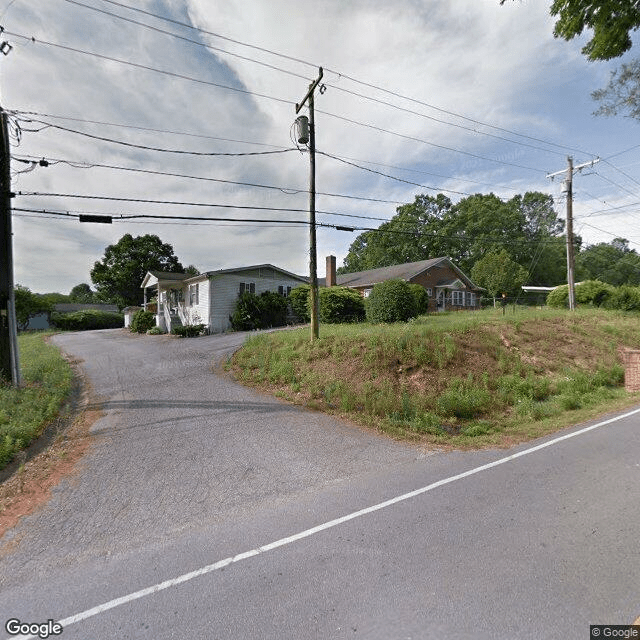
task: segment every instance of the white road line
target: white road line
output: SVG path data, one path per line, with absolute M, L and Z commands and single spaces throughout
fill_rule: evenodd
M 612 423 L 640 413 L 640 408 L 627 413 L 564 435 L 516 453 L 456 475 L 435 482 L 426 486 L 324 523 L 290 536 L 222 560 L 177 577 L 115 599 L 59 621 L 63 628 L 122 605 L 189 581 L 233 564 L 306 538 L 344 523 L 397 504 L 451 483 L 496 467 Z M 31 640 L 38 637 L 35 635 L 18 635 L 5 640 Z

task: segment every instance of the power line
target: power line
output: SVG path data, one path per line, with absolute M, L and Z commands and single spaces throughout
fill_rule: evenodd
M 71 161 L 63 159 L 48 159 L 47 161 L 51 164 L 61 163 L 70 165 L 76 168 L 105 168 L 113 170 L 130 171 L 130 172 L 181 178 L 235 185 L 281 191 L 287 195 L 294 195 L 302 193 L 307 193 L 308 189 L 297 189 L 264 184 L 235 181 L 204 176 L 197 176 L 186 174 L 130 167 L 100 163 L 93 163 L 89 164 L 85 167 L 80 167 L 81 163 L 77 161 Z M 386 200 L 353 195 L 324 192 L 317 192 L 318 195 L 363 201 L 380 203 L 401 205 L 406 203 L 399 201 Z M 25 156 L 32 160 L 35 156 Z M 20 160 L 19 156 L 14 159 Z
M 350 166 L 391 179 L 407 184 L 417 186 L 429 190 L 440 192 L 446 192 L 456 194 L 458 195 L 471 196 L 472 194 L 464 192 L 452 190 L 444 188 L 437 188 L 413 182 L 394 176 L 369 168 L 357 164 L 325 152 L 318 151 L 318 154 L 341 162 Z
M 380 132 L 390 134 L 405 139 L 420 143 L 440 149 L 450 151 L 478 159 L 503 165 L 510 166 L 541 173 L 547 173 L 544 170 L 495 159 L 431 142 L 417 137 L 399 133 L 378 126 L 365 123 L 332 113 L 320 110 L 316 110 L 316 112 L 325 115 L 353 124 Z
M 295 77 L 307 80 L 306 76 L 245 56 L 216 47 L 207 44 L 154 26 L 101 9 L 87 5 L 76 0 L 64 0 L 68 3 L 101 13 L 105 15 L 161 33 L 219 53 L 257 64 L 276 71 Z M 563 155 L 562 151 L 555 151 L 532 144 L 507 138 L 453 122 L 447 121 L 370 96 L 350 90 L 338 85 L 327 85 L 334 89 L 357 97 L 436 122 L 471 132 L 478 135 L 482 135 L 549 153 Z M 541 142 L 566 149 L 570 148 L 543 141 Z
M 346 227 L 325 223 L 316 223 L 318 226 L 347 231 L 360 231 L 370 233 L 382 233 L 415 237 L 424 237 L 446 239 L 453 241 L 499 243 L 503 245 L 515 245 L 530 244 L 530 239 L 507 239 L 503 236 L 498 237 L 486 236 L 451 236 L 437 233 L 423 232 L 416 230 L 410 230 L 368 227 Z M 182 216 L 147 214 L 117 214 L 112 216 L 114 221 L 132 221 L 136 219 L 149 219 L 151 224 L 155 224 L 162 220 L 196 221 L 210 223 L 227 222 L 250 223 L 258 223 L 260 227 L 268 225 L 310 225 L 308 220 L 255 219 L 251 218 L 214 218 L 198 216 Z M 82 214 L 69 211 L 58 211 L 47 209 L 15 208 L 12 210 L 24 213 L 35 213 L 44 216 L 53 216 L 48 219 L 65 218 L 72 218 L 79 219 Z M 546 240 L 537 241 L 544 244 L 554 244 L 559 238 Z M 103 215 L 109 218 L 107 214 L 96 213 L 95 215 Z
M 17 110 L 12 110 L 7 112 L 19 119 L 29 116 L 34 116 L 52 118 L 105 126 L 110 126 L 166 134 L 182 135 L 190 137 L 269 147 L 284 151 L 285 149 L 279 146 L 263 143 L 218 137 L 190 132 L 184 132 L 152 128 L 126 124 L 84 119 L 37 112 Z M 419 174 L 482 185 L 491 186 L 507 190 L 518 191 L 512 187 L 474 180 L 459 176 L 449 176 L 436 173 L 361 159 L 342 156 L 332 156 L 338 159 L 364 163 Z M 36 122 L 44 123 L 44 121 L 36 120 Z
M 157 68 L 146 65 L 76 48 L 35 38 L 34 36 L 28 36 L 4 30 L 5 34 L 26 40 L 31 42 L 89 56 L 97 57 L 97 58 L 156 73 L 201 84 L 256 97 L 267 99 L 292 106 L 293 104 L 291 101 L 276 97 L 218 83 L 191 76 Z
M 290 101 L 272 96 L 197 78 L 145 65 L 71 47 L 18 34 L 13 32 L 5 31 L 8 35 L 73 52 L 91 56 L 129 66 L 211 86 L 244 94 L 271 100 L 289 105 L 293 105 Z M 547 173 L 543 170 L 488 157 L 432 142 L 414 136 L 410 136 L 387 129 L 355 120 L 325 111 L 315 110 L 319 113 L 359 126 L 437 148 L 457 153 L 480 160 L 542 173 Z
M 267 48 L 255 45 L 214 32 L 203 29 L 190 24 L 122 3 L 115 0 L 102 0 L 113 5 L 149 16 L 157 19 L 208 35 L 245 47 L 317 69 L 322 66 L 326 72 L 332 73 L 339 79 L 345 79 L 355 83 L 381 92 L 434 110 L 469 122 L 540 143 L 589 156 L 593 154 L 539 138 L 511 130 L 472 118 L 463 115 L 402 94 L 371 83 L 365 82 L 336 70 L 302 59 L 277 52 Z M 331 88 L 349 93 L 349 91 L 340 86 L 327 84 Z M 248 59 L 254 62 L 259 61 Z
M 44 193 L 34 192 L 17 192 L 16 196 L 31 197 L 57 197 L 74 199 L 101 200 L 116 202 L 125 202 L 141 204 L 159 204 L 175 206 L 184 206 L 210 208 L 218 208 L 240 210 L 297 213 L 307 213 L 307 209 L 269 207 L 252 205 L 236 205 L 212 203 L 146 199 L 136 198 L 79 194 Z M 323 215 L 389 222 L 388 218 L 360 215 L 320 210 L 316 212 Z M 104 215 L 122 215 L 118 213 L 104 213 Z M 76 213 L 87 213 L 92 214 L 96 212 L 82 212 L 76 211 Z M 26 210 L 17 208 L 13 210 Z
M 32 119 L 24 121 L 31 122 L 36 122 L 44 125 L 48 128 L 52 128 L 63 131 L 79 135 L 92 139 L 137 149 L 176 154 L 180 154 L 197 156 L 216 157 L 220 156 L 225 157 L 259 156 L 281 154 L 299 150 L 298 147 L 279 150 L 252 152 L 230 153 L 232 152 L 204 152 L 174 149 L 169 149 L 137 144 L 96 135 L 50 123 L 45 121 Z
M 276 149 L 284 149 L 280 146 L 252 141 L 233 139 L 189 132 L 154 128 L 141 126 L 87 119 L 36 112 L 32 111 L 12 110 L 7 110 L 7 113 L 16 117 L 25 116 L 34 116 L 51 118 L 104 126 L 108 126 L 157 133 L 183 136 L 203 139 L 246 144 L 257 146 L 270 147 Z

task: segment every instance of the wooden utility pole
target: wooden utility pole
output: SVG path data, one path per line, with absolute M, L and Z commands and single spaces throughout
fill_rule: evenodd
M 599 161 L 599 157 L 593 160 L 574 167 L 573 164 L 573 159 L 570 155 L 567 159 L 566 177 L 563 190 L 566 192 L 566 244 L 567 266 L 568 301 L 570 310 L 574 310 L 576 305 L 575 298 L 575 269 L 574 248 L 573 225 L 573 212 L 572 208 L 573 200 L 573 175 L 575 171 L 579 171 L 586 167 L 590 167 Z M 552 178 L 557 175 L 565 173 L 565 169 L 546 176 Z
M 301 102 L 296 105 L 296 115 L 308 101 L 309 115 L 309 147 L 310 163 L 309 196 L 310 242 L 310 289 L 311 311 L 311 342 L 319 337 L 319 315 L 317 269 L 315 202 L 316 191 L 315 180 L 315 135 L 314 112 L 314 91 L 323 78 L 323 70 L 320 66 L 318 78 L 310 85 L 307 93 Z
M 15 300 L 13 278 L 11 213 L 11 203 L 10 152 L 7 117 L 6 113 L 0 106 L 0 262 L 0 379 L 12 382 L 14 386 L 19 386 L 20 382 L 15 309 Z
M 569 310 L 575 310 L 575 287 L 574 264 L 573 229 L 573 216 L 572 207 L 573 195 L 572 191 L 573 175 L 573 159 L 570 155 L 567 159 L 568 164 L 567 169 L 567 176 L 565 184 L 566 192 L 566 213 L 567 271 L 568 294 Z

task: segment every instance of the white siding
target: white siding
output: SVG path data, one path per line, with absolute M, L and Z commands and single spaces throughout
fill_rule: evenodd
M 265 291 L 273 291 L 277 293 L 279 286 L 294 288 L 304 283 L 299 280 L 288 277 L 280 272 L 269 269 L 262 269 L 236 273 L 218 275 L 211 278 L 210 285 L 210 295 L 209 299 L 210 319 L 209 326 L 211 333 L 217 333 L 225 331 L 231 328 L 229 317 L 233 314 L 238 296 L 241 282 L 247 283 L 254 282 L 256 296 Z
M 200 281 L 190 283 L 185 286 L 184 298 L 185 302 L 185 311 L 188 317 L 194 318 L 197 314 L 198 319 L 193 319 L 191 323 L 209 325 L 209 314 L 210 306 L 209 302 L 210 290 L 209 284 L 207 278 Z M 189 284 L 199 284 L 198 304 L 190 306 Z

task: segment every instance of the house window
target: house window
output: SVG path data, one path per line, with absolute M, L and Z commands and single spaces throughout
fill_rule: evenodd
M 291 292 L 291 286 L 287 286 L 282 285 L 278 286 L 278 293 L 283 296 L 288 298 Z
M 428 296 L 431 297 L 432 295 L 432 288 L 425 288 L 426 291 Z
M 468 306 L 473 307 L 477 306 L 476 305 L 476 294 L 472 292 L 467 293 L 468 302 Z
M 189 301 L 190 306 L 194 306 L 199 304 L 199 284 L 189 285 Z
M 454 290 L 452 293 L 452 304 L 455 306 L 464 306 L 464 291 Z
M 255 284 L 254 282 L 248 283 L 241 282 L 240 285 L 239 293 L 242 294 L 246 292 L 255 293 Z

